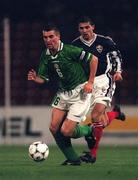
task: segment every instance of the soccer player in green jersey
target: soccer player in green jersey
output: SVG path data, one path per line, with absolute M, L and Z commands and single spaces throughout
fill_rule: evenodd
M 92 135 L 92 129 L 88 125 L 82 126 L 77 124 L 82 121 L 82 117 L 86 115 L 89 109 L 92 95 L 93 83 L 97 68 L 98 60 L 95 56 L 90 53 L 86 52 L 81 48 L 76 47 L 71 45 L 63 44 L 60 39 L 60 33 L 57 27 L 53 24 L 47 24 L 43 29 L 43 38 L 46 48 L 42 53 L 39 67 L 37 74 L 33 69 L 28 72 L 28 80 L 30 80 L 41 84 L 47 82 L 53 76 L 57 78 L 58 84 L 58 91 L 56 96 L 52 104 L 53 107 L 50 128 L 50 130 L 58 146 L 61 150 L 67 159 L 62 165 L 80 165 L 80 161 L 78 156 L 74 150 L 71 144 L 71 137 L 76 138 Z M 87 66 L 87 74 L 82 65 L 84 61 Z

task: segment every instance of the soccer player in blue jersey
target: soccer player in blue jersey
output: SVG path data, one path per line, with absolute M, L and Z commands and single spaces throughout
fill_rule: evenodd
M 41 84 L 49 81 L 52 76 L 56 77 L 58 84 L 58 91 L 52 105 L 53 106 L 52 115 L 50 126 L 50 130 L 58 146 L 64 154 L 67 159 L 62 165 L 80 165 L 80 161 L 79 157 L 74 150 L 72 146 L 70 137 L 77 138 L 84 136 L 91 136 L 92 132 L 92 128 L 88 125 L 84 126 L 77 125 L 84 119 L 82 119 L 87 113 L 90 106 L 91 99 L 94 79 L 97 68 L 98 61 L 97 57 L 86 51 L 81 48 L 70 45 L 64 44 L 60 39 L 60 33 L 57 27 L 53 24 L 47 24 L 43 29 L 43 38 L 46 48 L 42 53 L 38 70 L 38 73 L 33 69 L 28 72 L 28 79 L 37 83 Z M 84 61 L 87 65 L 89 73 L 86 73 L 83 66 Z
M 85 17 L 80 18 L 79 22 L 78 23 L 78 29 L 81 35 L 74 40 L 73 40 L 72 44 L 79 47 L 83 48 L 86 51 L 90 52 L 96 56 L 97 56 L 99 61 L 93 88 L 93 97 L 92 106 L 91 117 L 93 124 L 94 130 L 94 134 L 96 139 L 96 143 L 93 143 L 93 138 L 92 140 L 90 136 L 85 138 L 87 142 L 90 152 L 85 152 L 81 157 L 82 161 L 94 163 L 96 161 L 96 157 L 99 143 L 103 133 L 103 129 L 110 124 L 112 120 L 117 119 L 119 119 L 123 121 L 125 120 L 125 115 L 121 111 L 120 107 L 119 106 L 115 106 L 112 112 L 106 112 L 106 109 L 110 106 L 115 89 L 115 82 L 117 81 L 121 81 L 122 79 L 122 69 L 121 65 L 122 63 L 122 59 L 121 54 L 116 45 L 110 37 L 107 37 L 94 33 L 95 26 L 93 22 L 92 22 L 90 18 L 85 16 Z

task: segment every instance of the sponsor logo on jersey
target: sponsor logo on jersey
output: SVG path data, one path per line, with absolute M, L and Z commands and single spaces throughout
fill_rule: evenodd
M 102 53 L 103 50 L 103 46 L 101 45 L 97 45 L 96 48 L 99 53 Z

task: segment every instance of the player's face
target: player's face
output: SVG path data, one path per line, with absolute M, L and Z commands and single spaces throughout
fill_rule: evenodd
M 60 34 L 54 30 L 49 30 L 51 31 L 43 31 L 43 39 L 46 46 L 49 50 L 57 50 L 59 46 L 60 40 Z
M 84 39 L 88 41 L 92 39 L 93 37 L 93 35 L 94 25 L 92 25 L 88 22 L 81 22 L 83 23 L 79 23 L 79 31 L 81 35 Z

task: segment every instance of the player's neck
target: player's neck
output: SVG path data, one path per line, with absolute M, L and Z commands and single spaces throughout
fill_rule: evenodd
M 90 36 L 87 38 L 82 37 L 85 41 L 90 42 L 94 41 L 95 37 L 95 33 L 92 33 L 91 36 Z
M 95 41 L 96 40 L 97 34 L 93 33 L 93 37 L 91 37 L 89 41 L 85 39 L 81 36 L 80 35 L 80 39 L 85 45 L 90 47 Z
M 49 52 L 50 50 L 50 54 L 54 56 L 56 53 L 57 55 L 58 49 L 50 49 Z
M 53 55 L 53 56 L 57 54 L 57 53 L 60 49 L 60 45 L 61 41 L 58 42 L 60 43 L 55 44 L 55 47 L 54 48 L 49 50 L 51 55 Z

